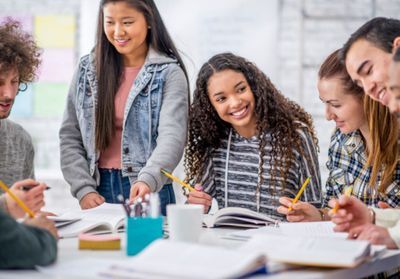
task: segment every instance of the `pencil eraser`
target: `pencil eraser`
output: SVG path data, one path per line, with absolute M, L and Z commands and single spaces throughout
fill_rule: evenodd
M 99 235 L 82 233 L 78 236 L 79 242 L 79 249 L 84 250 L 84 249 L 93 250 L 119 250 L 121 247 L 121 241 L 120 236 L 116 234 L 108 235 Z

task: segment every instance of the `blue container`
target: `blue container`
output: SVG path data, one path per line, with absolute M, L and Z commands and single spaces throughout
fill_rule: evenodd
M 126 218 L 126 247 L 127 255 L 130 256 L 135 255 L 142 251 L 148 245 L 155 240 L 163 237 L 163 217 L 152 218 L 148 217 L 143 218 L 135 217 Z

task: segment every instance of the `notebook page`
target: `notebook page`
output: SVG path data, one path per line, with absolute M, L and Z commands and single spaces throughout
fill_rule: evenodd
M 178 242 L 167 240 L 157 240 L 149 246 L 137 256 L 131 259 L 127 265 L 119 265 L 119 268 L 130 268 L 139 272 L 147 273 L 150 275 L 163 275 L 167 277 L 200 278 L 218 278 L 237 277 L 264 264 L 264 257 L 257 253 L 251 252 L 244 253 L 219 247 L 209 246 L 191 243 Z
M 240 247 L 240 250 L 247 251 L 255 251 L 264 253 L 272 260 L 281 262 L 316 266 L 349 267 L 356 265 L 361 259 L 366 258 L 369 254 L 370 245 L 365 241 L 354 241 L 342 239 L 333 239 L 306 237 L 287 236 L 267 235 L 256 235 L 251 240 Z
M 335 227 L 334 223 L 330 222 L 299 222 L 295 223 L 280 223 L 280 230 L 283 235 L 292 236 L 290 235 L 297 236 L 301 236 L 324 237 L 328 237 L 343 238 L 343 239 L 347 238 L 347 233 L 342 233 L 334 232 L 333 228 Z

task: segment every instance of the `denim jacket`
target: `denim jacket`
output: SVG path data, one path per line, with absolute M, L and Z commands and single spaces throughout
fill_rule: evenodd
M 150 48 L 144 64 L 137 76 L 131 89 L 125 106 L 121 149 L 122 174 L 129 177 L 131 184 L 137 181 L 141 181 L 149 185 L 152 191 L 159 191 L 168 180 L 160 174 L 160 167 L 171 171 L 176 167 L 182 156 L 186 139 L 188 111 L 188 89 L 185 76 L 177 61 L 159 53 Z M 99 182 L 98 164 L 99 154 L 95 147 L 95 109 L 97 102 L 97 82 L 93 54 L 82 57 L 73 78 L 70 88 L 63 120 L 59 135 L 60 139 L 61 167 L 65 179 L 71 186 L 71 194 L 80 200 L 83 196 L 91 192 L 95 192 Z

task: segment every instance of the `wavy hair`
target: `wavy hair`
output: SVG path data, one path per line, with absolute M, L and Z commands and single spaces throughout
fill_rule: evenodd
M 184 163 L 187 181 L 198 182 L 205 168 L 204 159 L 210 156 L 212 150 L 219 147 L 223 138 L 227 138 L 231 125 L 220 118 L 211 103 L 208 94 L 208 83 L 213 74 L 227 70 L 231 70 L 243 74 L 247 81 L 254 95 L 257 135 L 259 140 L 260 160 L 259 167 L 261 171 L 264 164 L 265 146 L 270 143 L 272 147 L 271 159 L 278 156 L 284 159 L 280 163 L 273 166 L 272 179 L 273 181 L 278 173 L 283 176 L 285 183 L 287 171 L 291 166 L 292 160 L 295 156 L 295 149 L 303 156 L 302 138 L 296 130 L 306 127 L 312 136 L 316 146 L 318 143 L 315 135 L 311 116 L 302 109 L 299 105 L 283 96 L 276 88 L 265 74 L 254 64 L 239 56 L 229 53 L 223 53 L 214 56 L 202 66 L 198 75 L 189 117 L 188 143 L 184 154 Z M 259 187 L 264 183 L 263 175 L 259 172 L 260 182 Z M 266 131 L 270 132 L 271 140 L 266 139 Z
M 157 51 L 177 60 L 185 75 L 188 81 L 188 76 L 182 60 L 172 40 L 157 8 L 153 0 L 102 0 L 99 7 L 95 51 L 96 74 L 98 82 L 98 101 L 96 109 L 95 129 L 96 133 L 95 138 L 96 148 L 101 151 L 105 149 L 109 144 L 115 131 L 114 120 L 115 116 L 114 105 L 114 99 L 122 80 L 123 64 L 122 57 L 108 40 L 104 31 L 104 14 L 103 12 L 104 6 L 110 3 L 124 2 L 144 15 L 146 22 L 149 27 L 146 40 L 147 44 Z
M 22 30 L 20 23 L 8 17 L 0 26 L 0 70 L 2 74 L 11 70 L 16 69 L 18 73 L 20 83 L 28 83 L 35 80 L 37 70 L 41 62 L 40 58 L 41 54 L 41 49 L 39 48 L 30 34 Z
M 380 176 L 380 184 L 378 190 L 381 193 L 385 193 L 387 187 L 391 184 L 395 177 L 399 156 L 398 138 L 399 134 L 398 130 L 399 128 L 397 117 L 393 114 L 391 114 L 388 108 L 379 102 L 367 97 L 364 100 L 364 109 L 367 119 L 372 143 L 372 147 L 368 153 L 367 166 L 371 167 L 371 174 L 369 182 L 370 187 L 374 188 L 380 171 L 382 172 Z

